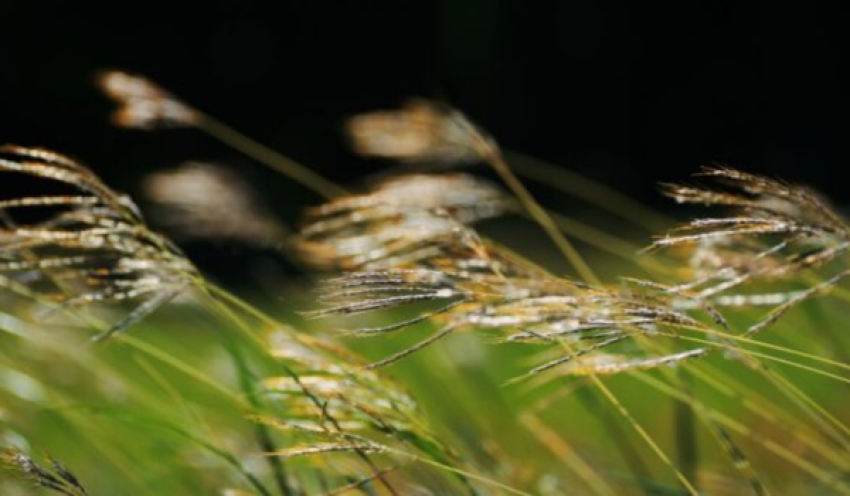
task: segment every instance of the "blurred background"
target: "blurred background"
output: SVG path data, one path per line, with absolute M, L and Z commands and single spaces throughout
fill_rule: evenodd
M 399 105 L 411 95 L 440 99 L 457 106 L 492 133 L 503 146 L 556 163 L 621 190 L 656 208 L 672 210 L 673 205 L 657 194 L 657 181 L 684 180 L 702 164 L 723 163 L 817 186 L 841 204 L 846 200 L 845 185 L 833 177 L 848 161 L 843 122 L 850 100 L 844 43 L 848 35 L 839 11 L 813 1 L 789 6 L 730 1 L 684 2 L 647 5 L 610 1 L 546 4 L 485 0 L 416 2 L 362 1 L 215 1 L 185 12 L 165 3 L 123 4 L 113 12 L 75 2 L 37 2 L 0 0 L 0 142 L 45 146 L 71 154 L 92 165 L 112 185 L 135 194 L 142 175 L 192 159 L 230 163 L 276 199 L 275 207 L 291 220 L 303 206 L 319 201 L 315 196 L 194 130 L 130 131 L 111 127 L 107 118 L 113 107 L 93 86 L 93 73 L 106 67 L 144 74 L 191 104 L 337 181 L 350 183 L 387 166 L 350 155 L 341 131 L 346 115 Z M 546 200 L 570 206 L 570 199 L 552 196 Z

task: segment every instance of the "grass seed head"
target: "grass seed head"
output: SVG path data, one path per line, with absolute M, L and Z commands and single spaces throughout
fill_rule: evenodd
M 732 209 L 727 216 L 695 219 L 654 242 L 655 247 L 683 246 L 690 248 L 690 261 L 693 274 L 692 281 L 685 285 L 688 289 L 701 288 L 701 294 L 707 298 L 755 280 L 785 279 L 799 276 L 803 270 L 824 265 L 845 254 L 850 246 L 850 227 L 821 196 L 807 188 L 727 168 L 706 168 L 699 176 L 714 179 L 723 189 L 676 185 L 668 185 L 665 193 L 679 202 L 728 207 Z
M 438 325 L 438 330 L 420 342 L 369 366 L 374 368 L 391 364 L 453 333 L 466 330 L 485 330 L 501 332 L 505 342 L 547 344 L 556 357 L 531 370 L 531 374 L 539 373 L 605 348 L 632 340 L 637 336 L 654 337 L 661 328 L 670 336 L 684 329 L 708 329 L 693 318 L 674 309 L 663 295 L 652 296 L 644 293 L 596 288 L 554 276 L 479 238 L 471 228 L 459 225 L 458 232 L 466 233 L 466 244 L 434 238 L 435 255 L 419 259 L 415 263 L 375 270 L 357 271 L 327 282 L 321 297 L 328 307 L 316 315 L 353 314 L 388 309 L 416 303 L 431 303 L 433 307 L 410 318 L 380 327 L 352 330 L 354 334 L 370 335 L 394 332 L 427 320 Z M 702 353 L 678 353 L 653 356 L 624 356 L 619 364 L 583 361 L 583 366 L 563 369 L 586 373 L 593 364 L 602 374 L 671 364 Z
M 44 150 L 7 146 L 0 149 L 0 172 L 20 174 L 41 182 L 46 189 L 62 189 L 60 196 L 53 193 L 5 199 L 0 204 L 3 216 L 0 231 L 0 275 L 4 282 L 3 287 L 35 299 L 57 302 L 63 307 L 91 305 L 97 303 L 131 301 L 140 302 L 121 323 L 107 334 L 121 330 L 142 318 L 198 280 L 198 272 L 170 240 L 150 230 L 132 200 L 108 187 L 86 167 L 66 157 Z
M 294 444 L 268 454 L 286 458 L 301 458 L 330 481 L 360 480 L 355 487 L 378 478 L 384 486 L 390 483 L 383 479 L 383 474 L 400 467 L 378 468 L 384 461 L 372 457 L 400 450 L 431 458 L 436 455 L 440 461 L 452 456 L 450 449 L 431 434 L 414 400 L 396 383 L 377 371 L 363 369 L 362 359 L 324 339 L 281 330 L 271 333 L 268 339 L 271 353 L 279 362 L 285 374 L 264 379 L 264 389 L 279 405 L 286 416 L 257 415 L 253 420 L 287 434 Z M 350 475 L 364 472 L 372 474 L 364 479 Z M 347 456 L 348 465 L 337 458 Z M 327 462 L 333 455 L 334 463 Z
M 462 174 L 425 175 L 413 174 L 389 179 L 381 182 L 368 192 L 335 200 L 309 211 L 305 225 L 295 243 L 297 251 L 312 265 L 325 269 L 375 269 L 414 263 L 420 260 L 438 255 L 444 246 L 464 242 L 469 232 L 463 229 L 463 225 L 499 215 L 513 207 L 510 199 L 490 183 Z
M 290 375 L 266 378 L 265 388 L 286 404 L 286 411 L 292 414 L 290 421 L 300 427 L 307 428 L 320 432 L 337 432 L 341 426 L 346 433 L 375 430 L 384 434 L 395 434 L 415 432 L 421 428 L 415 403 L 397 384 L 374 371 L 362 370 L 360 359 L 319 338 L 281 332 L 270 335 L 271 353 L 285 364 Z
M 149 175 L 142 184 L 144 194 L 153 204 L 153 220 L 162 225 L 178 239 L 232 240 L 260 246 L 272 246 L 282 242 L 288 231 L 259 199 L 259 193 L 232 170 L 218 165 L 194 162 L 188 162 L 174 169 L 159 172 Z
M 120 127 L 144 129 L 152 129 L 160 127 L 193 127 L 199 118 L 196 111 L 167 92 L 151 81 L 141 76 L 129 74 L 121 71 L 105 71 L 98 75 L 97 81 L 100 88 L 107 96 L 118 104 L 118 108 L 112 115 L 113 122 Z
M 347 129 L 353 149 L 357 154 L 411 162 L 447 164 L 471 163 L 483 160 L 494 147 L 492 140 L 459 111 L 443 104 L 421 99 L 415 99 L 407 102 L 401 109 L 374 112 L 354 116 L 348 122 Z

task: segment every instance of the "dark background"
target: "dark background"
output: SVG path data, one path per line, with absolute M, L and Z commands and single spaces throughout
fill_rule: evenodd
M 318 1 L 208 1 L 183 14 L 179 3 L 114 2 L 95 8 L 79 2 L 0 1 L 0 142 L 47 146 L 82 158 L 118 187 L 131 192 L 145 171 L 175 165 L 185 159 L 212 159 L 234 164 L 294 208 L 316 199 L 191 129 L 144 133 L 115 129 L 106 122 L 111 105 L 92 87 L 92 74 L 100 68 L 119 68 L 146 75 L 194 105 L 338 181 L 352 181 L 383 166 L 348 154 L 339 129 L 346 114 L 395 106 L 409 96 L 439 97 L 461 108 L 490 131 L 504 146 L 546 159 L 606 182 L 660 208 L 669 205 L 655 193 L 657 180 L 681 180 L 704 164 L 720 162 L 818 186 L 842 204 L 848 200 L 845 182 L 837 178 L 848 162 L 845 127 L 848 105 L 846 21 L 836 8 L 816 3 L 680 2 L 648 5 L 644 2 L 530 2 L 447 0 L 430 2 Z

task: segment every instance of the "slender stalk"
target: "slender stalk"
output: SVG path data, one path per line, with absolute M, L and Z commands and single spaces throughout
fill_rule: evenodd
M 832 379 L 845 384 L 850 384 L 850 378 L 827 372 L 820 369 L 798 363 L 793 361 L 762 353 L 755 352 L 750 349 L 745 352 L 747 357 L 761 358 L 767 360 L 783 364 L 790 367 L 809 372 L 813 374 Z M 740 352 L 740 348 L 733 345 L 720 343 L 714 341 L 687 336 L 679 336 L 674 334 L 662 333 L 658 335 L 663 335 L 669 337 L 674 337 L 683 341 L 691 342 L 706 346 L 710 346 L 719 349 L 725 349 L 734 352 Z M 765 367 L 757 362 L 749 362 L 750 366 L 758 370 L 759 367 Z M 840 424 L 842 429 L 850 436 L 850 429 Z M 763 375 L 765 371 L 760 371 Z
M 640 267 L 650 274 L 670 274 L 674 271 L 671 266 L 663 263 L 651 257 L 643 256 L 636 257 L 643 249 L 643 248 L 591 226 L 556 212 L 547 209 L 548 214 L 564 233 L 568 233 L 577 239 L 598 249 L 619 257 Z
M 487 161 L 514 193 L 529 213 L 540 225 L 564 255 L 576 269 L 582 279 L 590 285 L 602 285 L 595 274 L 552 219 L 523 184 L 511 170 L 498 148 L 493 143 L 486 143 L 485 153 Z M 650 448 L 673 472 L 684 488 L 693 496 L 697 496 L 698 493 L 692 484 L 676 467 L 669 458 L 647 432 L 596 374 L 590 374 L 590 379 L 614 408 L 637 432 Z M 570 353 L 571 346 L 563 340 L 559 339 L 559 343 Z
M 259 412 L 262 406 L 256 393 L 255 380 L 252 376 L 245 360 L 239 351 L 236 343 L 230 342 L 230 346 L 226 347 L 237 369 L 240 388 L 254 411 Z M 287 481 L 286 471 L 282 461 L 279 457 L 267 457 L 268 463 L 281 496 L 292 496 L 293 493 Z M 257 443 L 264 452 L 276 451 L 277 447 L 266 425 L 259 422 L 253 422 Z
M 785 446 L 770 439 L 765 439 L 759 436 L 745 425 L 734 419 L 708 407 L 702 406 L 709 418 L 718 422 L 738 434 L 748 437 L 761 444 L 764 448 L 791 463 L 842 494 L 850 494 L 850 489 L 832 472 L 822 469 L 819 465 L 792 451 Z M 694 401 L 677 389 L 661 381 L 646 374 L 629 374 L 633 377 L 656 389 L 682 401 Z
M 595 382 L 602 393 L 612 405 L 634 428 L 660 460 L 672 470 L 675 476 L 679 481 L 687 492 L 693 496 L 699 496 L 698 492 L 692 484 L 673 463 L 670 459 L 642 426 L 608 388 L 602 382 L 596 375 L 592 375 L 591 380 Z
M 762 364 L 759 364 L 767 378 L 773 382 L 776 387 L 782 391 L 805 412 L 811 416 L 834 440 L 844 446 L 845 449 L 850 448 L 850 428 L 839 419 L 829 412 L 822 406 L 792 383 L 775 371 Z M 824 418 L 818 417 L 819 414 Z
M 697 480 L 697 470 L 699 463 L 698 442 L 695 428 L 693 408 L 690 403 L 682 402 L 675 402 L 674 407 L 674 415 L 677 463 L 684 476 L 693 481 Z M 688 397 L 692 396 L 692 385 L 689 377 L 681 367 L 676 370 L 677 382 Z
M 614 496 L 616 492 L 604 478 L 598 475 L 596 471 L 563 440 L 558 434 L 549 427 L 534 414 L 526 411 L 520 417 L 520 422 L 526 426 L 527 430 L 533 434 L 541 444 L 560 459 L 569 461 L 569 465 L 573 467 L 578 476 L 591 488 L 598 494 Z
M 532 496 L 531 494 L 495 480 L 470 472 L 458 468 L 438 461 L 418 456 L 409 452 L 385 446 L 383 449 L 384 451 L 408 458 L 414 461 L 433 466 L 462 476 L 469 479 L 478 481 L 500 489 L 508 493 L 520 496 Z
M 596 387 L 613 407 L 616 412 L 625 419 L 627 423 L 631 425 L 647 445 L 666 466 L 671 470 L 687 492 L 693 496 L 697 496 L 698 493 L 692 483 L 682 473 L 644 428 L 631 414 L 627 408 L 620 402 L 609 388 L 604 383 L 596 373 L 591 372 L 586 376 L 591 383 Z M 575 353 L 569 342 L 559 337 L 556 342 L 570 355 Z M 508 382 L 511 383 L 529 376 L 527 375 Z
M 733 387 L 734 379 L 730 378 L 718 369 L 714 369 L 709 373 L 692 366 L 690 370 L 692 375 L 731 401 L 741 404 L 744 409 L 764 421 L 780 427 L 794 426 L 788 434 L 804 443 L 808 447 L 833 463 L 843 471 L 849 470 L 850 464 L 843 449 L 836 449 L 833 442 L 827 443 L 821 442 L 815 437 L 821 434 L 813 430 L 809 423 L 799 423 L 784 410 L 775 406 L 758 392 L 739 383 Z
M 346 194 L 345 190 L 299 163 L 260 143 L 219 121 L 207 115 L 195 110 L 197 118 L 196 127 L 220 141 L 278 172 L 307 187 L 327 199 L 335 198 Z
M 168 365 L 216 391 L 224 397 L 229 399 L 239 406 L 246 406 L 241 397 L 211 378 L 198 371 L 187 366 L 185 362 L 141 340 L 126 334 L 117 338 L 122 342 Z
M 609 435 L 611 439 L 615 440 L 619 449 L 619 454 L 636 478 L 648 480 L 652 479 L 651 473 L 645 462 L 644 462 L 632 440 L 616 421 L 616 417 L 600 403 L 596 397 L 589 391 L 583 388 L 576 392 L 578 398 L 599 422 Z M 648 494 L 650 491 L 644 491 Z
M 599 285 L 600 281 L 592 270 L 558 226 L 534 198 L 525 186 L 510 169 L 503 156 L 495 145 L 489 145 L 487 149 L 487 161 L 493 168 L 505 183 L 514 193 L 532 217 L 544 230 L 560 251 L 574 267 L 582 279 L 589 284 Z
M 612 188 L 564 168 L 513 150 L 503 150 L 507 157 L 515 166 L 517 174 L 545 185 L 583 199 L 595 205 L 647 229 L 653 233 L 662 232 L 675 222 L 672 220 L 628 196 L 617 191 Z

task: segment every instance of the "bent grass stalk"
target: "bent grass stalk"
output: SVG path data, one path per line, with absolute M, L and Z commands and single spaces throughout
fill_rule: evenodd
M 703 362 L 698 367 L 693 364 L 686 364 L 688 372 L 716 392 L 732 400 L 750 413 L 766 422 L 779 426 L 796 426 L 788 433 L 818 452 L 837 466 L 845 468 L 850 464 L 850 460 L 844 452 L 840 451 L 831 444 L 820 440 L 820 434 L 807 423 L 801 423 L 785 410 L 778 407 L 761 393 L 730 377 L 720 369 Z M 644 378 L 642 374 L 631 374 L 635 377 Z
M 347 191 L 301 164 L 270 148 L 256 141 L 215 119 L 194 109 L 198 116 L 196 127 L 225 144 L 253 158 L 259 163 L 265 165 L 328 199 L 345 195 Z
M 842 483 L 831 474 L 814 463 L 809 461 L 780 444 L 768 439 L 764 439 L 740 422 L 725 414 L 701 405 L 696 406 L 702 408 L 708 417 L 740 435 L 750 438 L 758 444 L 820 480 L 843 494 L 850 494 L 850 487 Z M 677 400 L 691 404 L 697 404 L 695 399 L 691 398 L 675 388 L 664 382 L 645 374 L 632 374 L 635 378 L 653 388 Z
M 815 374 L 843 382 L 849 382 L 846 378 L 825 372 L 786 360 L 755 352 L 747 351 L 747 358 L 754 361 L 754 367 L 760 372 L 771 375 L 768 379 L 781 391 L 785 392 L 818 425 L 833 437 L 835 442 L 846 446 L 846 441 L 834 428 L 846 429 L 841 422 L 788 381 L 771 370 L 755 361 L 760 358 L 776 362 Z M 707 382 L 720 391 L 730 395 L 737 394 L 746 399 L 747 403 L 752 404 L 754 398 L 761 400 L 761 396 L 751 390 L 746 393 L 736 393 L 726 388 L 716 386 L 723 376 L 719 371 L 715 370 L 708 374 L 691 364 L 686 364 L 687 369 L 695 376 Z M 850 461 L 828 445 L 816 440 L 813 433 L 799 438 L 840 466 L 846 466 Z M 771 417 L 769 413 L 773 408 L 769 402 L 763 405 L 751 406 L 751 411 L 767 420 L 776 423 L 776 419 Z M 684 337 L 682 339 L 705 345 L 719 346 L 730 351 L 741 352 L 740 348 L 725 344 L 714 343 L 696 338 Z M 788 416 L 780 409 L 776 414 L 785 416 L 791 424 L 797 424 L 796 419 Z M 725 378 L 727 384 L 735 383 L 729 379 Z M 742 389 L 742 385 L 736 385 L 737 388 Z M 823 415 L 823 419 L 817 415 Z M 800 436 L 799 430 L 796 435 Z M 801 425 L 808 427 L 805 423 Z
M 759 495 L 764 489 L 764 484 L 760 482 L 757 473 L 753 471 L 748 460 L 744 458 L 746 462 L 743 466 L 739 466 L 739 459 L 743 454 L 741 450 L 737 448 L 729 437 L 721 432 L 705 417 L 705 413 L 710 410 L 688 393 L 688 388 L 682 387 L 680 376 L 664 369 L 665 374 L 679 387 L 670 389 L 676 392 L 681 404 L 687 404 L 694 408 L 707 428 L 730 456 L 735 467 L 744 470 L 753 483 L 754 492 Z M 782 377 L 777 375 L 776 380 L 781 379 L 786 382 L 785 387 L 790 391 L 797 391 L 803 397 L 795 399 L 797 403 L 808 400 L 807 404 L 801 408 L 828 432 L 838 434 L 816 416 L 815 412 L 830 415 L 825 410 L 808 398 L 805 394 Z M 822 445 L 815 441 L 815 437 L 799 436 L 802 440 L 829 458 L 840 466 L 845 465 L 849 460 L 845 456 L 843 460 L 837 451 L 832 451 L 828 445 Z M 771 372 L 767 367 L 758 363 L 757 358 L 773 359 L 768 355 L 760 354 L 742 350 L 726 343 L 714 343 L 730 350 L 735 350 L 746 355 L 746 359 L 753 363 L 750 365 L 760 371 Z M 789 450 L 772 450 L 795 462 L 800 458 L 788 456 Z M 683 339 L 694 341 L 707 346 L 713 343 L 693 338 L 685 337 Z M 686 369 L 693 372 L 698 368 L 688 362 Z M 811 473 L 811 466 L 796 464 Z M 711 376 L 711 374 L 698 374 L 693 375 L 700 377 Z M 817 475 L 823 480 L 823 473 Z M 810 373 L 816 369 L 806 369 Z M 845 443 L 840 439 L 835 439 L 840 443 Z M 758 440 L 759 444 L 766 445 L 762 441 Z M 766 411 L 758 408 L 759 413 Z M 829 377 L 835 378 L 838 376 L 830 375 Z M 784 362 L 788 364 L 795 364 L 791 362 Z M 773 379 L 774 386 L 777 381 Z
M 652 233 L 662 232 L 674 223 L 672 219 L 660 214 L 628 196 L 607 186 L 564 168 L 532 156 L 512 150 L 504 150 L 507 159 L 512 164 L 518 175 L 584 200 L 596 206 L 630 221 Z
M 588 377 L 592 384 L 600 391 L 603 396 L 637 433 L 640 437 L 655 454 L 672 472 L 687 492 L 693 496 L 697 496 L 700 494 L 688 478 L 683 474 L 645 429 L 632 415 L 595 373 L 591 372 Z M 568 354 L 573 354 L 574 350 L 564 339 L 557 338 L 558 344 L 563 347 Z
M 605 479 L 596 472 L 587 461 L 586 461 L 570 447 L 568 443 L 561 439 L 559 434 L 549 427 L 534 414 L 530 412 L 525 412 L 520 415 L 519 420 L 534 437 L 554 455 L 571 466 L 584 483 L 596 493 L 604 495 L 614 496 L 616 492 Z
M 812 399 L 797 387 L 771 369 L 755 360 L 759 358 L 778 363 L 850 385 L 850 378 L 845 377 L 785 359 L 749 350 L 744 354 L 753 360 L 752 364 L 754 369 L 759 371 L 781 391 L 796 403 L 816 421 L 832 432 L 835 440 L 846 446 L 849 441 L 827 426 L 829 423 L 850 437 L 850 428 Z M 741 349 L 734 346 L 691 337 L 678 337 L 683 340 L 741 353 Z M 818 415 L 824 416 L 822 420 Z
M 534 198 L 521 181 L 511 172 L 510 168 L 495 145 L 489 145 L 485 154 L 485 158 L 502 179 L 514 193 L 532 217 L 544 230 L 565 257 L 573 266 L 584 281 L 592 285 L 598 286 L 600 282 L 595 274 L 575 248 L 547 213 Z

